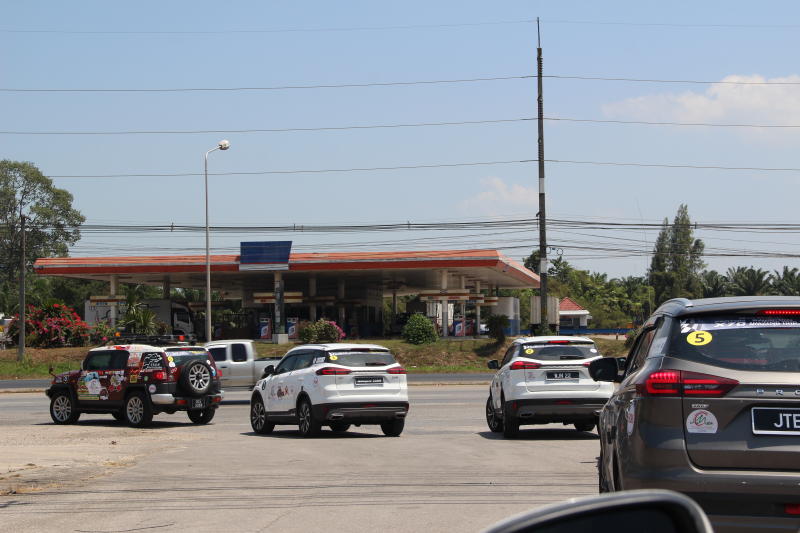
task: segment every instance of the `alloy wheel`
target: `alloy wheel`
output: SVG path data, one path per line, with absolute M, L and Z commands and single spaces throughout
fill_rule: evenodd
M 263 404 L 260 400 L 253 403 L 251 411 L 251 423 L 253 427 L 256 431 L 260 431 L 264 426 L 266 419 L 265 409 Z
M 189 370 L 188 380 L 190 385 L 194 390 L 201 391 L 207 387 L 210 381 L 211 377 L 209 369 L 204 365 L 197 364 L 192 366 Z
M 53 414 L 56 419 L 60 422 L 66 422 L 70 417 L 72 413 L 72 405 L 70 400 L 67 396 L 63 395 L 57 398 L 53 403 Z
M 139 396 L 133 396 L 127 401 L 126 411 L 128 420 L 133 424 L 137 424 L 141 422 L 144 414 L 144 404 Z

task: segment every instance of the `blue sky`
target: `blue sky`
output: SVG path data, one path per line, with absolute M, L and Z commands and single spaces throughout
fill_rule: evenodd
M 800 78 L 794 52 L 800 47 L 800 7 L 790 2 L 745 3 L 545 2 L 142 2 L 130 4 L 92 2 L 18 2 L 5 5 L 1 24 L 0 88 L 74 89 L 258 87 L 462 79 L 535 75 L 537 34 L 531 20 L 541 16 L 545 75 L 749 82 L 745 84 L 638 83 L 547 78 L 545 82 L 545 116 L 565 118 L 731 124 L 800 125 Z M 534 78 L 467 83 L 235 92 L 0 93 L 4 132 L 164 131 L 305 128 L 530 118 L 537 114 Z M 428 165 L 536 158 L 536 121 L 495 124 L 308 132 L 86 136 L 2 134 L 1 158 L 32 161 L 50 176 L 203 172 L 202 155 L 224 137 L 232 142 L 230 151 L 210 155 L 211 173 Z M 535 163 L 366 172 L 210 176 L 212 225 L 268 225 L 463 221 L 533 217 L 538 210 Z M 548 215 L 553 218 L 604 221 L 659 222 L 687 202 L 692 218 L 700 222 L 797 222 L 798 172 L 698 170 L 547 163 Z M 546 159 L 797 169 L 800 128 L 732 128 L 547 122 L 545 133 Z M 69 190 L 90 224 L 203 224 L 202 176 L 117 178 L 54 178 L 57 185 Z M 538 244 L 538 232 L 515 229 L 506 232 L 217 235 L 211 244 L 216 251 L 235 251 L 241 240 L 293 240 L 298 251 L 493 247 L 520 259 Z M 551 229 L 548 240 L 578 267 L 621 275 L 643 275 L 648 257 L 620 257 L 608 248 L 651 248 L 656 233 Z M 71 255 L 203 253 L 203 235 L 85 235 Z M 800 248 L 791 234 L 699 232 L 709 248 L 798 253 Z M 743 264 L 773 269 L 797 260 L 708 257 L 709 268 Z

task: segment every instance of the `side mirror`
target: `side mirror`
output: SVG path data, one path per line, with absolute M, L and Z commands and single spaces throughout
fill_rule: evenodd
M 488 368 L 491 369 L 495 370 L 499 368 L 499 361 L 497 360 L 489 360 L 487 364 Z
M 698 504 L 683 494 L 665 490 L 635 490 L 577 499 L 550 506 L 508 519 L 488 529 L 484 533 L 530 533 L 539 532 L 582 533 L 588 531 L 613 531 L 623 533 L 641 531 L 644 524 L 658 524 L 657 531 L 665 533 L 709 533 L 713 531 L 708 518 Z
M 593 380 L 607 382 L 619 382 L 619 369 L 617 361 L 615 358 L 607 357 L 603 357 L 592 362 L 589 367 L 589 373 Z
M 264 370 L 262 374 L 262 379 L 274 374 L 275 369 L 274 365 L 268 365 Z
M 621 358 L 617 358 L 618 368 L 620 372 L 624 371 L 627 360 L 627 357 L 619 357 Z

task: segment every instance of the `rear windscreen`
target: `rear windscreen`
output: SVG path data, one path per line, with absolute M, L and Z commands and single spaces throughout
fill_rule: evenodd
M 176 349 L 168 348 L 167 353 L 168 357 L 173 357 L 171 362 L 175 362 L 176 366 L 180 366 L 186 362 L 186 361 L 199 359 L 206 360 L 209 358 L 209 353 L 203 349 L 190 349 L 180 348 Z
M 800 320 L 791 317 L 749 316 L 703 316 L 677 320 L 673 326 L 667 350 L 667 354 L 679 358 L 730 369 L 796 372 L 800 370 Z
M 549 361 L 566 360 L 573 360 L 597 357 L 599 354 L 595 346 L 591 344 L 583 344 L 581 345 L 524 345 L 519 355 L 526 358 Z
M 390 352 L 331 352 L 327 354 L 327 361 L 336 364 L 351 367 L 385 366 L 395 364 L 396 360 Z

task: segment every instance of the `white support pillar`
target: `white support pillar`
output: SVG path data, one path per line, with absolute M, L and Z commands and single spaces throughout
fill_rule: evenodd
M 109 322 L 112 327 L 116 327 L 117 319 L 117 308 L 118 304 L 115 300 L 109 303 L 110 308 L 109 311 Z M 118 291 L 118 275 L 111 275 L 109 281 L 109 290 L 111 296 L 116 296 Z
M 314 323 L 317 319 L 317 304 L 313 300 L 317 294 L 317 281 L 316 276 L 311 276 L 309 279 L 309 296 L 311 300 L 309 307 L 309 320 Z
M 285 327 L 285 311 L 282 272 L 276 271 L 274 274 L 274 296 L 275 300 L 274 307 L 275 322 L 273 328 L 274 334 L 283 334 L 286 332 Z
M 448 314 L 449 308 L 449 303 L 446 295 L 445 298 L 441 300 L 442 310 L 441 316 L 442 318 L 442 337 L 447 338 L 449 335 L 449 331 L 448 326 L 449 318 Z M 440 289 L 446 291 L 448 288 L 448 272 L 444 269 L 441 273 L 440 285 Z
M 476 302 L 475 334 L 476 337 L 479 337 L 481 333 L 480 331 L 481 319 L 481 304 Z M 481 293 L 481 283 L 478 279 L 475 282 L 475 290 L 476 295 Z
M 337 285 L 337 299 L 339 300 L 338 305 L 338 324 L 343 330 L 345 325 L 345 307 L 343 301 L 345 297 L 345 279 L 339 279 Z

